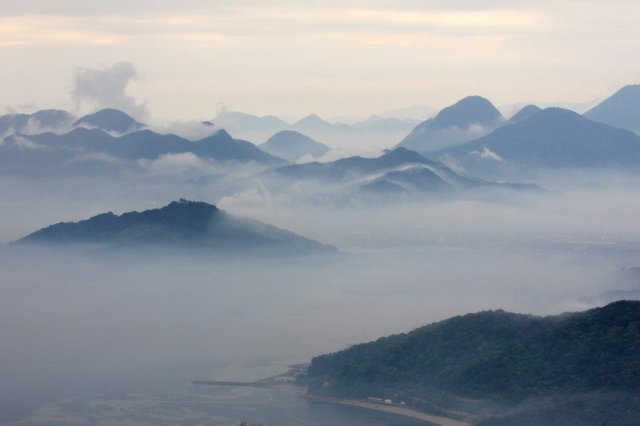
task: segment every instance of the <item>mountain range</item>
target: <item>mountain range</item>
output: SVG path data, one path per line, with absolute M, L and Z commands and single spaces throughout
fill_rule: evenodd
M 93 129 L 98 129 L 115 134 L 122 134 L 143 129 L 147 126 L 140 123 L 122 111 L 111 108 L 106 108 L 83 116 L 77 119 L 70 113 L 64 110 L 48 109 L 42 110 L 29 114 L 20 113 L 16 114 L 8 114 L 0 116 L 0 136 L 6 136 L 14 133 L 27 134 L 35 134 L 47 132 L 64 133 L 72 129 L 81 127 Z
M 415 119 L 401 119 L 393 117 L 372 116 L 367 119 L 350 124 L 338 122 L 330 122 L 314 114 L 306 116 L 291 124 L 273 116 L 266 116 L 262 117 L 238 112 L 224 111 L 210 121 L 217 127 L 225 129 L 235 136 L 251 141 L 263 141 L 282 131 L 295 131 L 315 140 L 331 146 L 343 145 L 347 143 L 356 145 L 371 144 L 382 147 L 390 146 L 399 138 L 404 137 L 415 125 Z
M 181 200 L 172 202 L 162 208 L 121 214 L 105 213 L 77 222 L 58 223 L 36 231 L 11 244 L 20 247 L 36 245 L 123 249 L 127 248 L 164 249 L 168 248 L 201 251 L 217 251 L 245 253 L 258 253 L 274 255 L 316 253 L 337 251 L 334 247 L 328 246 L 279 228 L 250 219 L 230 215 L 214 206 L 203 202 Z
M 157 159 L 162 156 L 188 153 L 198 157 L 222 163 L 229 162 L 252 162 L 265 165 L 275 165 L 287 163 L 283 159 L 268 154 L 249 142 L 232 138 L 226 131 L 220 130 L 201 140 L 193 141 L 170 134 L 159 134 L 149 130 L 141 130 L 119 136 L 115 136 L 103 130 L 78 127 L 68 133 L 58 134 L 49 132 L 39 134 L 25 135 L 17 133 L 5 138 L 0 146 L 0 174 L 51 176 L 59 175 L 116 173 L 123 168 L 138 168 L 137 161 Z
M 236 112 L 221 112 L 213 121 L 201 122 L 199 130 L 190 132 L 187 123 L 181 134 L 189 134 L 192 140 L 169 133 L 162 134 L 145 129 L 145 125 L 116 109 L 104 109 L 77 119 L 63 110 L 44 110 L 31 114 L 9 114 L 0 116 L 0 173 L 33 176 L 105 174 L 116 175 L 123 171 L 140 169 L 139 159 L 153 161 L 162 156 L 192 154 L 192 162 L 202 159 L 223 162 L 253 162 L 267 167 L 321 157 L 333 142 L 348 150 L 373 152 L 392 145 L 417 151 L 448 166 L 459 173 L 495 180 L 526 180 L 550 170 L 581 170 L 638 171 L 640 163 L 638 126 L 640 122 L 640 85 L 630 85 L 623 88 L 583 115 L 559 108 L 542 108 L 528 104 L 507 121 L 487 99 L 477 96 L 469 96 L 443 109 L 434 117 L 415 125 L 415 121 L 392 117 L 374 116 L 353 124 L 330 123 L 316 115 L 310 115 L 290 124 L 274 116 L 259 117 Z M 369 182 L 362 182 L 366 192 L 394 192 L 406 190 L 407 180 L 414 181 L 419 176 L 425 178 L 430 174 L 423 170 L 413 170 L 401 176 L 393 169 L 394 174 Z M 313 177 L 322 169 L 338 169 L 337 177 L 341 176 L 340 166 L 353 163 L 353 159 L 323 167 L 316 165 L 303 169 Z M 237 135 L 266 135 L 260 149 Z M 225 128 L 229 129 L 235 137 L 231 137 Z
M 544 192 L 541 188 L 535 185 L 504 182 L 493 182 L 460 175 L 441 163 L 432 161 L 416 152 L 401 147 L 393 150 L 389 150 L 379 157 L 369 158 L 355 156 L 324 163 L 314 162 L 276 167 L 262 174 L 265 183 L 277 191 L 277 185 L 308 182 L 311 187 L 320 188 L 324 193 L 334 191 L 331 200 L 340 200 L 339 204 L 400 201 L 413 201 L 443 197 L 472 197 L 486 194 L 486 191 L 511 191 Z
M 483 176 L 492 176 L 497 171 L 535 169 L 602 169 L 635 170 L 640 164 L 640 137 L 631 131 L 617 128 L 590 120 L 574 112 L 558 108 L 549 108 L 539 111 L 528 109 L 527 116 L 520 120 L 516 120 L 498 128 L 486 136 L 461 144 L 431 153 L 434 158 L 445 158 L 455 161 L 471 174 Z

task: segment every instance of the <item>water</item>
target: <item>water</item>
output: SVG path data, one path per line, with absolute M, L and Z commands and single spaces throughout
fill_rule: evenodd
M 133 393 L 117 392 L 80 395 L 45 403 L 18 424 L 25 426 L 60 424 L 113 425 L 204 425 L 237 426 L 244 421 L 250 424 L 289 426 L 300 425 L 319 426 L 324 425 L 385 426 L 396 425 L 403 426 L 424 425 L 424 422 L 373 411 L 327 403 L 309 402 L 293 391 L 269 388 L 227 387 L 184 385 L 162 392 Z

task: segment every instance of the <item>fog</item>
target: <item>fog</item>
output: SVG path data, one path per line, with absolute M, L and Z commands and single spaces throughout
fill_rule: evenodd
M 181 197 L 210 202 L 233 214 L 251 217 L 340 248 L 341 255 L 264 259 L 177 255 L 151 256 L 31 250 L 17 250 L 11 246 L 0 249 L 0 339 L 4 344 L 0 355 L 1 399 L 0 421 L 6 422 L 49 410 L 62 410 L 61 400 L 80 395 L 98 400 L 130 392 L 148 395 L 187 386 L 192 379 L 256 380 L 286 371 L 288 364 L 310 361 L 311 357 L 468 312 L 496 309 L 544 315 L 591 308 L 587 298 L 623 286 L 611 278 L 621 268 L 637 266 L 640 249 L 640 196 L 631 181 L 599 179 L 599 187 L 555 179 L 557 192 L 391 205 L 338 208 L 330 204 L 303 203 L 294 191 L 272 192 L 254 178 L 251 185 L 231 185 L 222 178 L 196 179 L 190 174 L 156 173 L 152 175 L 126 179 L 50 180 L 4 178 L 0 184 L 4 198 L 0 208 L 0 242 L 7 243 L 54 222 L 79 220 L 108 210 L 116 213 L 160 207 Z M 235 418 L 221 424 L 234 424 Z

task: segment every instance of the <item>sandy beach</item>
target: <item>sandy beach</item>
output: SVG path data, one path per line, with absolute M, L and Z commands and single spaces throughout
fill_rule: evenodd
M 358 400 L 314 396 L 307 394 L 306 389 L 292 384 L 279 384 L 271 387 L 273 387 L 298 393 L 302 396 L 311 401 L 327 402 L 378 411 L 425 421 L 440 426 L 470 426 L 471 422 L 468 422 L 430 414 L 410 408 L 401 406 L 380 404 Z

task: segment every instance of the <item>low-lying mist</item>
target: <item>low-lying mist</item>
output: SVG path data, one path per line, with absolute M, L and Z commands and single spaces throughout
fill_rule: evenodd
M 314 356 L 460 314 L 489 309 L 503 309 L 522 313 L 553 314 L 590 307 L 584 298 L 621 287 L 619 283 L 602 279 L 618 269 L 638 265 L 640 229 L 637 224 L 640 199 L 631 187 L 573 188 L 563 192 L 482 200 L 462 200 L 351 208 L 338 208 L 297 203 L 290 195 L 226 187 L 211 181 L 162 179 L 129 182 L 98 180 L 2 180 L 0 241 L 10 242 L 51 223 L 83 219 L 105 211 L 121 212 L 159 207 L 180 197 L 208 201 L 233 214 L 248 216 L 340 248 L 342 256 L 226 260 L 215 257 L 164 256 L 153 260 L 139 256 L 107 257 L 56 252 L 0 250 L 0 340 L 5 342 L 0 358 L 4 420 L 19 417 L 42 403 L 72 394 L 165 387 L 195 379 L 257 379 L 281 372 L 291 363 L 305 362 Z

